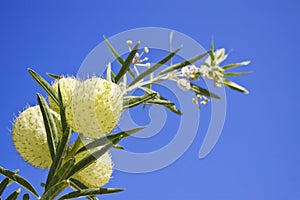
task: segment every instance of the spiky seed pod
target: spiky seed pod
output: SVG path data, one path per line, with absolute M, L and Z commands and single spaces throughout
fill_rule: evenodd
M 49 168 L 52 162 L 47 142 L 47 136 L 46 132 L 41 111 L 39 106 L 33 106 L 35 107 L 30 107 L 23 111 L 18 117 L 15 121 L 13 125 L 12 136 L 13 141 L 16 149 L 23 159 L 32 165 L 39 168 Z M 52 111 L 52 113 L 56 122 L 58 130 L 58 134 L 61 135 L 62 133 L 59 115 L 56 112 Z
M 63 101 L 65 105 L 65 109 L 66 117 L 68 124 L 72 126 L 72 129 L 76 132 L 77 130 L 76 125 L 73 119 L 75 119 L 73 117 L 72 98 L 74 89 L 80 84 L 82 83 L 75 78 L 71 77 L 64 77 L 66 78 L 62 78 L 57 81 L 54 82 L 52 86 L 55 91 L 58 92 L 58 84 L 60 85 L 60 89 L 62 96 Z M 49 99 L 50 108 L 59 113 L 59 107 L 50 96 Z
M 80 180 L 80 181 L 86 185 L 86 186 L 95 188 L 100 187 L 108 183 L 111 177 L 113 170 L 112 162 L 110 154 L 107 152 L 104 154 L 93 163 L 86 168 L 74 175 L 73 178 Z M 101 148 L 95 148 L 95 150 L 89 151 L 85 151 L 80 153 L 75 156 L 76 162 L 78 162 L 82 159 L 89 155 L 93 152 L 100 149 Z
M 110 132 L 117 124 L 120 118 L 123 106 L 123 100 L 122 91 L 120 86 L 114 83 L 97 77 L 93 77 L 84 81 L 81 85 L 74 90 L 73 103 L 73 109 L 74 119 L 78 132 L 89 138 L 97 138 L 102 136 Z

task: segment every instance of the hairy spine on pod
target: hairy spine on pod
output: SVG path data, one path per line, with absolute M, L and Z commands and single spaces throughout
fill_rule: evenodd
M 73 176 L 73 178 L 80 180 L 80 181 L 86 185 L 86 186 L 95 188 L 100 187 L 106 185 L 109 181 L 112 175 L 113 169 L 113 163 L 112 165 L 111 155 L 107 152 L 104 154 L 93 163 Z M 95 148 L 95 150 L 90 151 L 88 150 L 80 153 L 75 156 L 76 162 L 78 162 L 82 159 L 89 155 L 91 153 L 97 150 L 101 150 L 101 147 L 97 148 Z
M 16 149 L 23 159 L 32 165 L 39 168 L 49 168 L 52 162 L 47 142 L 47 136 L 42 115 L 41 111 L 39 106 L 33 106 L 35 107 L 30 107 L 23 111 L 18 117 L 15 121 L 13 125 L 12 136 L 13 141 Z M 53 116 L 57 125 L 58 133 L 60 137 L 62 134 L 60 119 L 60 116 L 56 112 L 52 111 Z
M 65 105 L 65 111 L 66 117 L 68 124 L 72 126 L 73 131 L 77 132 L 76 123 L 75 125 L 73 114 L 72 100 L 73 96 L 73 91 L 82 83 L 73 77 L 64 77 L 54 82 L 52 86 L 55 91 L 58 92 L 58 84 L 59 84 L 62 97 L 63 101 Z M 50 108 L 59 113 L 59 107 L 50 96 L 49 99 Z
M 84 81 L 81 85 L 74 90 L 72 102 L 74 121 L 77 127 L 77 131 L 86 137 L 91 138 L 97 138 L 102 136 L 110 132 L 117 124 L 120 118 L 123 106 L 123 102 L 122 91 L 120 86 L 114 83 L 98 77 L 94 77 Z

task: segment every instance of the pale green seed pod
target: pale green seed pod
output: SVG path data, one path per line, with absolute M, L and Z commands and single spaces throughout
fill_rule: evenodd
M 39 168 L 49 168 L 52 162 L 48 145 L 47 140 L 47 136 L 45 128 L 41 111 L 39 106 L 33 106 L 35 107 L 30 107 L 23 111 L 18 117 L 15 121 L 13 125 L 12 136 L 13 141 L 16 149 L 23 159 L 32 165 Z M 52 111 L 53 116 L 57 125 L 58 133 L 61 137 L 62 133 L 60 121 L 60 116 L 56 112 Z
M 77 132 L 76 123 L 75 125 L 73 114 L 72 102 L 73 92 L 74 90 L 81 82 L 76 79 L 72 77 L 65 77 L 67 78 L 62 78 L 57 81 L 54 82 L 52 86 L 55 91 L 58 92 L 58 84 L 60 85 L 60 89 L 63 101 L 65 105 L 65 111 L 67 122 L 72 128 L 75 132 Z M 59 107 L 50 96 L 49 99 L 50 108 L 59 113 Z
M 112 162 L 110 154 L 107 152 L 104 154 L 93 163 L 84 169 L 73 176 L 73 178 L 80 180 L 83 183 L 87 186 L 90 187 L 94 188 L 101 187 L 107 184 L 109 181 L 112 175 L 113 169 Z M 91 151 L 85 151 L 81 153 L 80 153 L 75 156 L 76 162 L 78 162 L 82 159 L 89 155 L 90 155 Z M 92 150 L 93 152 L 100 149 L 101 148 L 97 148 L 94 150 Z
M 120 86 L 114 83 L 100 78 L 94 77 L 84 81 L 81 85 L 74 90 L 73 97 L 73 115 L 77 130 L 80 133 L 84 136 L 90 138 L 97 138 L 109 133 L 114 129 L 118 122 L 120 118 L 122 112 L 123 104 L 123 100 L 122 91 Z

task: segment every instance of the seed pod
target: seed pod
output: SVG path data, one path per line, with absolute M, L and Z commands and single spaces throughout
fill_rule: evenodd
M 58 92 L 58 84 L 60 85 L 60 89 L 63 101 L 65 105 L 65 112 L 67 121 L 70 126 L 71 124 L 72 129 L 76 132 L 77 132 L 76 125 L 73 119 L 73 115 L 72 100 L 73 92 L 74 90 L 81 82 L 76 79 L 72 77 L 65 77 L 67 78 L 62 78 L 55 82 L 54 83 L 52 86 L 55 91 Z M 50 108 L 59 113 L 59 107 L 50 96 L 49 99 Z
M 93 163 L 73 176 L 73 178 L 80 180 L 84 184 L 89 187 L 95 188 L 100 187 L 108 183 L 111 177 L 113 170 L 112 162 L 110 154 L 107 152 L 104 154 Z M 80 153 L 75 156 L 76 162 L 77 162 L 89 155 L 90 153 L 100 149 L 101 148 L 95 148 L 95 150 L 89 151 L 85 151 Z
M 39 106 L 33 106 L 35 107 L 30 107 L 23 111 L 15 121 L 13 125 L 12 136 L 13 141 L 16 149 L 23 159 L 32 165 L 39 168 L 49 168 L 52 162 L 48 145 L 47 140 L 47 136 L 45 128 L 41 111 Z M 53 116 L 57 125 L 58 133 L 61 137 L 62 133 L 59 115 L 56 112 L 52 111 Z
M 110 132 L 117 124 L 120 118 L 122 110 L 123 104 L 123 98 L 121 89 L 118 85 L 114 83 L 97 77 L 94 77 L 86 80 L 75 89 L 73 95 L 73 109 L 74 119 L 76 126 L 78 132 L 89 138 L 97 138 L 102 136 Z

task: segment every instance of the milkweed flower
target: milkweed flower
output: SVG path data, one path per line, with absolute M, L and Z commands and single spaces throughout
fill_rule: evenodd
M 182 89 L 183 90 L 190 90 L 191 88 L 191 86 L 190 81 L 189 81 L 186 79 L 178 79 L 177 83 L 178 87 Z

